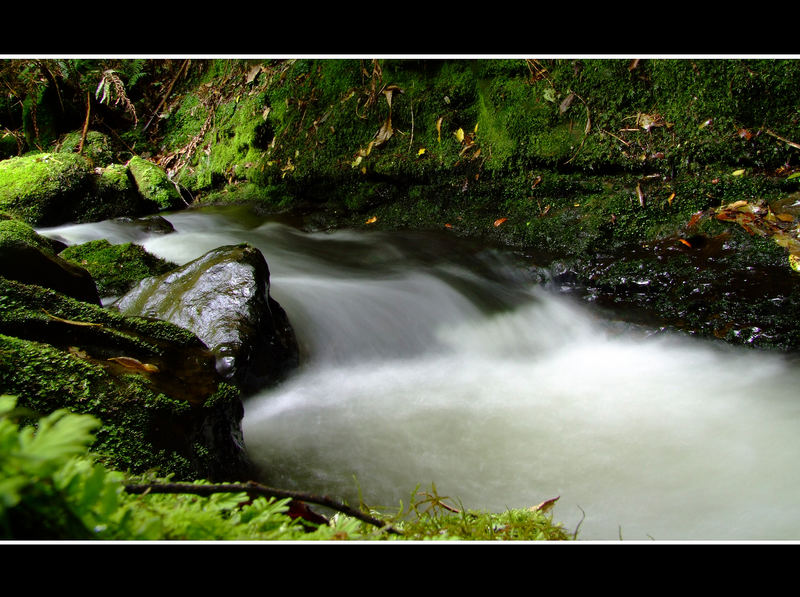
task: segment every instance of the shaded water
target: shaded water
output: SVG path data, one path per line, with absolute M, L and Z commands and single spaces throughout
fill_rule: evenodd
M 246 400 L 243 427 L 251 458 L 267 470 L 264 483 L 355 500 L 359 488 L 369 504 L 396 506 L 418 485 L 458 498 L 468 508 L 497 510 L 529 506 L 560 495 L 553 517 L 585 540 L 800 540 L 800 481 L 795 460 L 800 451 L 800 370 L 784 358 L 751 350 L 727 348 L 690 338 L 649 335 L 643 330 L 607 321 L 584 306 L 538 288 L 507 255 L 438 234 L 339 231 L 307 235 L 282 222 L 254 218 L 246 209 L 234 208 L 182 212 L 166 216 L 177 231 L 169 235 L 132 234 L 129 227 L 105 223 L 42 231 L 75 243 L 102 236 L 114 242 L 136 241 L 163 258 L 182 264 L 220 245 L 249 241 L 263 251 L 271 269 L 271 293 L 287 312 L 303 349 L 304 366 L 279 387 Z

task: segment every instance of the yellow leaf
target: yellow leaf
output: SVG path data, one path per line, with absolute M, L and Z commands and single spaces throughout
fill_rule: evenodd
M 120 357 L 114 357 L 107 359 L 117 363 L 127 368 L 140 370 L 150 372 L 158 372 L 159 370 L 157 366 L 147 363 L 143 363 L 135 358 L 122 356 Z
M 441 127 L 443 119 L 443 117 L 440 117 L 437 119 L 436 126 L 438 137 L 438 141 L 441 142 Z
M 782 213 L 780 214 L 776 214 L 777 219 L 778 219 L 785 222 L 791 222 L 795 219 L 790 214 Z
M 674 193 L 672 193 L 668 198 L 668 203 L 671 207 L 672 203 L 673 199 L 674 199 L 676 194 Z
M 788 258 L 791 269 L 796 272 L 800 273 L 800 255 L 792 253 L 794 254 L 790 254 Z
M 426 151 L 426 149 L 424 148 L 420 148 L 417 154 L 418 156 L 423 155 Z
M 365 223 L 368 224 L 372 224 L 376 222 L 378 217 L 374 216 L 373 217 L 368 219 Z
M 744 174 L 745 173 L 745 169 L 738 169 L 731 174 L 734 176 L 740 176 Z
M 463 142 L 464 138 L 464 132 L 462 128 L 459 128 L 454 134 L 459 142 Z
M 480 123 L 476 123 L 476 124 L 473 131 L 475 133 L 477 133 L 478 128 L 479 124 Z

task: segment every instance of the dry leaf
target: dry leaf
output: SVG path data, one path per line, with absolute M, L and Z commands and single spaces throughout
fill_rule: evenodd
M 552 509 L 555 504 L 560 498 L 558 495 L 557 497 L 546 500 L 535 506 L 529 508 L 530 511 L 537 512 L 546 513 Z
M 377 216 L 374 216 L 370 218 L 364 223 L 368 224 L 372 224 L 376 222 L 377 220 Z
M 463 142 L 465 137 L 465 136 L 464 132 L 462 128 L 459 128 L 454 134 L 459 142 Z
M 117 363 L 127 368 L 150 372 L 158 372 L 159 370 L 157 366 L 147 363 L 143 363 L 135 358 L 122 356 L 124 357 L 114 357 L 107 359 Z
M 672 202 L 676 195 L 675 193 L 672 193 L 668 198 L 667 200 L 669 205 L 671 206 L 672 204 Z
M 437 119 L 436 126 L 438 137 L 438 141 L 441 142 L 441 127 L 443 119 L 443 117 L 440 117 Z
M 500 218 L 494 221 L 494 226 L 497 227 L 501 225 L 505 222 L 506 222 L 508 218 L 506 217 L 502 217 L 504 218 Z

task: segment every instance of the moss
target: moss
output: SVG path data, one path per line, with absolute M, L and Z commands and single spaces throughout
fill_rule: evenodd
M 129 243 L 113 245 L 106 240 L 97 240 L 69 247 L 60 253 L 60 257 L 72 262 L 88 270 L 94 279 L 101 296 L 119 296 L 125 293 L 143 278 L 168 272 L 178 266 L 150 254 L 139 245 Z
M 155 205 L 158 210 L 164 210 L 177 209 L 183 205 L 181 197 L 173 182 L 168 178 L 166 173 L 157 165 L 138 156 L 134 156 L 129 162 L 128 166 L 141 196 L 147 201 Z
M 198 476 L 218 476 L 217 461 L 196 453 L 192 445 L 200 443 L 211 453 L 222 455 L 222 461 L 234 470 L 241 465 L 235 444 L 226 442 L 226 434 L 234 430 L 241 415 L 237 409 L 238 390 L 222 385 L 215 369 L 213 357 L 193 334 L 166 322 L 127 317 L 39 288 L 0 279 L 0 388 L 20 397 L 20 404 L 43 414 L 62 408 L 95 415 L 104 423 L 94 448 L 116 468 L 141 472 L 154 468 L 188 479 Z M 120 356 L 131 357 L 156 366 L 153 370 L 130 369 L 112 360 Z M 222 426 L 219 433 L 205 428 L 210 424 Z
M 29 225 L 24 222 L 11 217 L 5 218 L 0 217 L 0 244 L 8 242 L 21 242 L 32 246 L 46 253 L 50 254 L 54 254 L 52 241 L 40 235 Z
M 98 131 L 89 130 L 86 135 L 82 150 L 82 155 L 86 157 L 94 166 L 103 167 L 107 166 L 114 161 L 114 152 L 112 144 L 108 136 Z M 76 130 L 65 134 L 57 145 L 59 152 L 76 153 L 80 145 L 82 135 L 82 131 Z
M 8 212 L 33 225 L 53 225 L 69 221 L 73 213 L 74 207 L 90 194 L 92 187 L 92 174 L 87 161 L 79 155 L 63 153 L 40 153 L 0 161 L 0 210 Z

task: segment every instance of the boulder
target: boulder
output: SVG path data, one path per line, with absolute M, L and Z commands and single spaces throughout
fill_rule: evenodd
M 214 356 L 193 333 L 167 322 L 124 316 L 115 311 L 79 301 L 37 285 L 23 284 L 0 277 L 0 385 L 1 391 L 18 397 L 20 406 L 43 415 L 60 408 L 96 416 L 103 422 L 92 449 L 114 468 L 140 474 L 150 471 L 188 481 L 200 478 L 221 482 L 251 478 L 251 464 L 244 449 L 241 425 L 243 407 L 238 389 L 217 374 Z
M 166 320 L 195 333 L 216 356 L 217 370 L 224 378 L 236 384 L 244 394 L 249 394 L 275 383 L 298 364 L 298 348 L 295 336 L 284 310 L 269 294 L 269 268 L 263 255 L 258 249 L 246 244 L 220 247 L 169 273 L 145 279 L 114 305 L 121 313 Z
M 20 221 L 12 219 L 2 219 L 0 223 L 0 276 L 27 284 L 34 284 L 48 288 L 82 301 L 100 305 L 100 299 L 96 285 L 91 275 L 86 269 L 65 260 L 56 255 L 49 246 L 49 241 L 39 235 L 28 225 Z
M 177 188 L 169 178 L 166 172 L 157 165 L 138 156 L 134 156 L 128 163 L 128 168 L 134 180 L 139 193 L 144 200 L 156 205 L 158 210 L 172 210 L 184 207 L 184 202 Z

